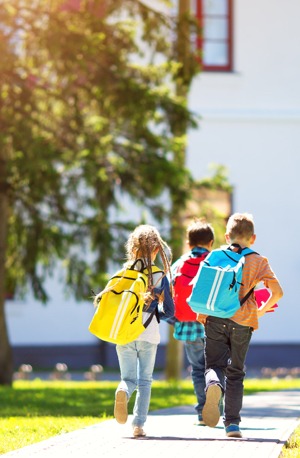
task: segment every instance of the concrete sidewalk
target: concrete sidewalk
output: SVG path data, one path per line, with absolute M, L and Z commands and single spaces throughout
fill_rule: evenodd
M 278 458 L 284 445 L 294 430 L 300 422 L 300 390 L 279 392 L 261 393 L 251 396 L 245 396 L 243 405 L 241 428 L 243 439 L 226 438 L 221 420 L 215 428 L 194 426 L 197 417 L 192 406 L 185 406 L 178 408 L 172 408 L 153 412 L 149 415 L 145 429 L 148 436 L 144 438 L 133 439 L 131 427 L 131 415 L 126 425 L 120 425 L 114 420 L 108 420 L 93 426 L 52 438 L 48 440 L 2 455 L 6 458 L 81 458 L 108 457 L 152 458 L 165 455 L 174 458 L 197 458 L 201 455 L 207 458 Z

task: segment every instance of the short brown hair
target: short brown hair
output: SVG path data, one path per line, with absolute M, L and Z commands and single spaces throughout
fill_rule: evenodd
M 188 226 L 186 232 L 188 241 L 190 246 L 199 246 L 206 245 L 210 242 L 214 240 L 214 230 L 212 226 L 203 219 L 196 219 Z
M 240 239 L 250 239 L 253 234 L 255 233 L 254 226 L 253 216 L 248 213 L 235 213 L 229 217 L 226 228 L 226 233 L 231 240 Z

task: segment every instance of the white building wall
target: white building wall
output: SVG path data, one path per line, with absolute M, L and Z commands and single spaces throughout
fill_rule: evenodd
M 9 337 L 12 345 L 61 345 L 84 344 L 95 342 L 95 338 L 89 333 L 88 328 L 93 312 L 92 300 L 78 303 L 72 298 L 67 298 L 64 294 L 62 286 L 56 278 L 47 281 L 47 290 L 49 293 L 50 299 L 48 303 L 44 305 L 37 301 L 30 294 L 24 301 L 14 300 L 6 302 L 6 312 Z
M 287 3 L 283 0 L 236 0 L 235 6 L 234 41 L 234 56 L 235 68 L 233 73 L 202 73 L 194 82 L 190 95 L 190 108 L 201 116 L 200 128 L 189 133 L 188 159 L 187 164 L 193 172 L 195 177 L 200 179 L 209 174 L 208 164 L 213 163 L 225 165 L 229 171 L 229 180 L 234 186 L 233 211 L 253 213 L 256 223 L 257 241 L 253 248 L 267 256 L 284 289 L 284 295 L 276 312 L 268 314 L 260 321 L 260 327 L 253 337 L 253 342 L 300 342 L 298 323 L 300 316 L 297 294 L 297 284 L 300 271 L 298 262 L 300 251 L 298 240 L 298 227 L 300 222 L 299 201 L 300 135 L 300 65 L 299 30 L 297 23 L 300 13 L 300 3 L 296 0 Z

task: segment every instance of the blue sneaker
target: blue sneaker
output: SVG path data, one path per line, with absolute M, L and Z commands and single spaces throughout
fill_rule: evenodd
M 226 436 L 228 437 L 239 438 L 243 437 L 242 436 L 239 426 L 240 425 L 235 424 L 231 424 L 226 427 L 225 426 Z

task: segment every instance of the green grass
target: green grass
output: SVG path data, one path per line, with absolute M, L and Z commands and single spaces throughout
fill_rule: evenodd
M 114 395 L 118 382 L 98 381 L 94 382 L 56 381 L 15 381 L 12 388 L 0 386 L 0 455 L 45 439 L 91 425 L 112 417 L 113 413 Z M 176 382 L 154 381 L 152 391 L 150 410 L 155 410 L 164 408 L 195 404 L 195 397 L 191 380 Z M 252 394 L 259 391 L 270 391 L 290 389 L 300 389 L 300 379 L 283 380 L 257 379 L 250 379 L 245 381 L 245 394 Z M 299 433 L 288 448 L 294 450 L 300 451 Z M 134 396 L 130 402 L 129 407 L 132 411 Z M 297 455 L 282 455 L 286 458 L 290 458 Z
M 284 447 L 280 458 L 299 458 L 300 454 L 300 425 L 299 425 L 294 432 Z

